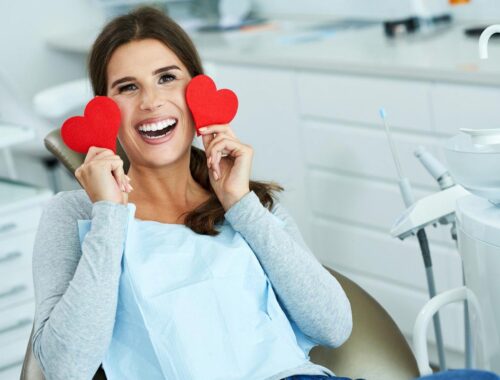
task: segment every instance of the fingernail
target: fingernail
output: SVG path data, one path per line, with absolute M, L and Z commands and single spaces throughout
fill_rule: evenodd
M 129 192 L 135 189 L 129 184 L 128 183 L 129 191 Z
M 207 127 L 203 127 L 199 129 L 200 132 L 204 132 L 208 130 L 208 128 Z
M 220 178 L 219 177 L 216 171 L 214 169 L 213 174 L 213 175 L 216 181 Z
M 126 176 L 127 180 L 130 181 L 132 180 L 130 178 L 127 174 Z

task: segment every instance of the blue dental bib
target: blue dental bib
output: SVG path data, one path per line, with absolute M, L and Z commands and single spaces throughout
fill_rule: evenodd
M 309 363 L 309 350 L 317 344 L 303 334 L 295 324 L 289 320 L 278 302 L 271 284 L 253 251 L 241 235 L 226 221 L 218 227 L 219 236 L 199 235 L 183 225 L 135 220 L 135 204 L 128 203 L 129 215 L 119 288 L 119 295 L 115 323 L 111 342 L 102 364 L 108 379 L 229 380 L 262 380 L 285 370 Z M 90 229 L 91 220 L 79 220 L 78 224 L 81 243 Z

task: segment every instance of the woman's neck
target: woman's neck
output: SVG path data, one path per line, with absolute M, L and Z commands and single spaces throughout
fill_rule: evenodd
M 210 193 L 194 180 L 189 169 L 189 163 L 179 163 L 163 168 L 156 168 L 131 166 L 127 174 L 131 179 L 131 185 L 135 188 L 129 195 L 129 202 L 136 204 L 138 213 L 148 214 L 150 219 L 169 218 L 171 219 L 187 211 L 191 211 L 209 198 Z M 156 213 L 156 218 L 151 215 Z

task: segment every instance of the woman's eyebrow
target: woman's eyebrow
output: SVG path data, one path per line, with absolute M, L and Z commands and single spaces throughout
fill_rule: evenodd
M 174 69 L 181 70 L 178 66 L 174 65 L 170 65 L 170 66 L 163 67 L 156 70 L 151 74 L 156 75 L 160 73 L 169 71 Z M 111 89 L 115 87 L 117 85 L 121 83 L 135 80 L 135 78 L 130 76 L 128 76 L 119 79 L 113 82 L 112 86 L 111 84 Z
M 167 67 L 160 68 L 154 71 L 153 74 L 154 75 L 164 72 L 169 71 L 173 69 L 181 70 L 178 66 L 174 65 L 169 65 L 171 66 L 165 66 Z

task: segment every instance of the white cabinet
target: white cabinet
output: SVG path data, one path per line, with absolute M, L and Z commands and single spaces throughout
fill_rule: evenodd
M 306 118 L 310 117 L 317 118 L 321 117 L 366 124 L 374 128 L 378 125 L 382 125 L 379 115 L 379 108 L 385 108 L 389 115 L 392 124 L 397 127 L 415 130 L 421 132 L 430 131 L 431 125 L 431 113 L 429 101 L 431 85 L 425 82 L 408 81 L 385 78 L 377 78 L 347 75 L 315 73 L 298 73 L 298 92 L 301 115 Z
M 0 379 L 5 380 L 19 379 L 21 369 L 33 321 L 35 306 L 31 264 L 33 245 L 38 224 L 44 203 L 52 196 L 50 191 L 14 183 L 0 181 Z
M 457 133 L 460 128 L 471 128 L 475 129 L 500 128 L 500 113 L 499 109 L 500 101 L 500 87 L 496 86 L 484 86 L 464 85 L 444 83 L 436 83 L 433 88 L 432 93 L 432 104 L 434 117 L 435 119 L 434 126 L 436 133 L 443 133 L 448 135 Z

